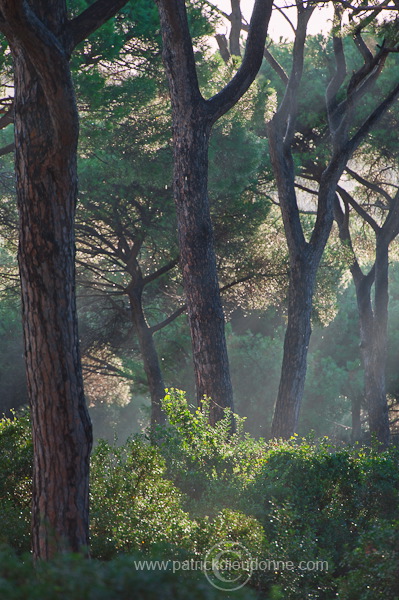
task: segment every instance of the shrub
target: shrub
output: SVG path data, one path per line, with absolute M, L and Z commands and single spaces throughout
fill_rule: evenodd
M 111 598 L 116 585 L 120 585 L 122 599 L 129 586 L 135 586 L 135 597 L 155 598 L 157 585 L 165 585 L 165 598 L 176 588 L 176 598 L 190 590 L 190 597 L 215 598 L 202 574 L 144 572 L 133 576 L 134 564 L 127 558 L 114 556 L 128 553 L 138 557 L 164 559 L 184 557 L 203 560 L 214 544 L 242 544 L 253 560 L 270 561 L 271 567 L 256 570 L 249 583 L 267 600 L 294 600 L 305 597 L 314 600 L 349 600 L 383 598 L 398 600 L 399 523 L 397 519 L 399 503 L 399 448 L 333 447 L 327 440 L 311 441 L 294 437 L 290 441 L 269 443 L 253 440 L 242 432 L 242 422 L 237 419 L 237 433 L 230 435 L 230 414 L 213 428 L 207 422 L 207 403 L 201 410 L 189 408 L 182 392 L 171 391 L 164 400 L 171 424 L 159 432 L 159 447 L 150 446 L 143 437 L 134 437 L 120 447 L 101 442 L 92 455 L 91 492 L 92 553 L 95 557 L 111 561 L 107 567 L 90 567 L 73 557 L 55 562 L 35 578 L 32 595 L 23 596 L 23 582 L 31 577 L 29 562 L 0 556 L 0 598 L 56 598 L 65 585 L 65 599 L 74 597 L 80 577 L 86 582 L 77 598 Z M 4 524 L 2 535 L 19 553 L 28 547 L 31 460 L 32 452 L 28 418 L 24 414 L 17 419 L 0 421 L 0 515 Z M 7 586 L 14 576 L 22 583 L 10 596 Z M 43 580 L 47 582 L 54 594 L 39 596 Z M 68 584 L 63 581 L 69 568 L 72 573 L 76 572 Z M 301 562 L 311 564 L 312 568 L 300 569 Z M 61 587 L 54 588 L 57 576 Z
M 30 555 L 19 559 L 9 548 L 3 547 L 0 551 L 0 597 L 9 600 L 116 600 L 160 600 L 188 600 L 225 600 L 228 596 L 210 585 L 203 574 L 199 572 L 180 570 L 174 574 L 171 567 L 164 569 L 142 569 L 140 563 L 142 556 L 120 556 L 106 563 L 93 560 L 89 561 L 77 555 L 62 555 L 49 562 L 40 563 L 35 570 Z M 234 593 L 235 600 L 250 600 L 255 597 L 247 587 Z
M 169 426 L 161 431 L 158 447 L 165 458 L 168 476 L 186 496 L 186 505 L 195 516 L 214 515 L 225 507 L 238 507 L 237 502 L 242 492 L 262 464 L 262 457 L 265 452 L 263 440 L 255 441 L 250 435 L 243 432 L 244 419 L 235 415 L 236 432 L 231 435 L 231 411 L 226 411 L 226 416 L 213 427 L 209 423 L 209 405 L 205 398 L 201 409 L 188 405 L 184 392 L 172 389 L 168 391 L 163 402 L 163 407 L 168 416 Z
M 360 545 L 363 533 L 368 530 L 369 522 L 387 515 L 393 520 L 398 507 L 398 481 L 397 468 L 399 453 L 394 447 L 382 453 L 378 449 L 350 448 L 337 448 L 329 445 L 327 441 L 316 444 L 294 438 L 288 442 L 271 445 L 262 472 L 257 475 L 255 482 L 248 487 L 247 491 L 255 509 L 254 515 L 263 523 L 266 538 L 274 549 L 273 554 L 280 560 L 291 561 L 298 565 L 298 561 L 328 562 L 328 570 L 301 573 L 290 571 L 279 573 L 275 581 L 282 584 L 285 598 L 294 599 L 303 594 L 310 598 L 331 599 L 337 591 L 337 581 L 345 581 L 351 568 L 349 559 Z
M 360 535 L 356 547 L 345 554 L 345 561 L 347 573 L 341 577 L 338 586 L 340 600 L 397 600 L 399 596 L 399 521 L 389 521 L 378 519 L 377 521 L 371 522 L 364 532 Z
M 102 440 L 92 454 L 91 479 L 91 543 L 93 556 L 109 559 L 118 552 L 147 551 L 152 546 L 163 542 L 184 547 L 188 545 L 191 531 L 191 522 L 181 507 L 181 494 L 170 481 L 166 480 L 164 462 L 157 450 L 144 442 L 142 438 L 137 437 L 127 441 L 121 448 Z
M 33 451 L 31 437 L 30 421 L 27 412 L 21 412 L 12 419 L 4 418 L 0 420 L 0 520 L 1 524 L 0 543 L 10 543 L 19 552 L 27 552 L 30 547 L 30 523 Z

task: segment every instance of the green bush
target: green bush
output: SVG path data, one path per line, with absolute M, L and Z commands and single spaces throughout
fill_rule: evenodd
M 30 547 L 30 523 L 32 475 L 32 466 L 33 452 L 29 417 L 27 413 L 21 412 L 12 419 L 4 418 L 0 420 L 0 520 L 1 524 L 0 537 L 0 543 L 9 543 L 19 552 L 27 552 Z
M 356 547 L 345 554 L 345 562 L 347 573 L 341 577 L 338 587 L 340 600 L 399 600 L 399 521 L 388 521 L 379 519 L 372 522 L 359 537 Z
M 117 598 L 130 597 L 125 590 L 135 588 L 135 597 L 156 598 L 158 585 L 165 585 L 165 599 L 176 588 L 176 597 L 182 597 L 190 591 L 190 597 L 215 598 L 202 573 L 141 572 L 133 574 L 132 558 L 119 556 L 128 554 L 143 559 L 165 560 L 183 557 L 203 560 L 212 547 L 219 544 L 241 544 L 252 558 L 271 566 L 256 569 L 245 589 L 255 588 L 264 600 L 296 600 L 304 597 L 315 600 L 399 599 L 398 582 L 399 536 L 398 532 L 399 484 L 399 449 L 394 447 L 383 451 L 376 447 L 335 447 L 326 440 L 311 441 L 294 437 L 286 442 L 255 441 L 242 431 L 242 421 L 237 420 L 237 433 L 230 434 L 231 414 L 213 428 L 207 422 L 208 408 L 206 402 L 202 410 L 189 408 L 182 392 L 171 391 L 164 400 L 170 423 L 159 431 L 159 446 L 150 446 L 143 437 L 134 437 L 120 447 L 101 441 L 93 453 L 91 476 L 91 531 L 93 556 L 108 561 L 104 567 L 95 561 L 85 562 L 73 557 L 59 559 L 33 576 L 28 559 L 18 560 L 5 552 L 0 558 L 0 597 L 9 598 L 74 598 L 112 598 L 111 590 L 120 589 Z M 2 541 L 11 544 L 18 554 L 29 548 L 29 516 L 32 450 L 28 417 L 23 415 L 15 419 L 0 421 L 0 515 L 2 519 Z M 11 594 L 8 587 L 13 578 L 21 583 Z M 25 595 L 31 577 L 35 577 L 30 595 Z M 78 596 L 79 577 L 84 583 Z M 41 592 L 47 585 L 52 592 Z M 312 566 L 302 570 L 301 563 Z
M 238 501 L 245 489 L 263 463 L 263 456 L 265 452 L 264 440 L 255 440 L 243 431 L 244 419 L 234 415 L 236 428 L 236 432 L 231 435 L 231 413 L 226 410 L 226 416 L 213 427 L 209 423 L 209 405 L 205 399 L 201 408 L 188 405 L 184 392 L 172 389 L 168 391 L 163 402 L 163 406 L 169 421 L 169 426 L 161 431 L 158 446 L 160 451 L 165 458 L 168 476 L 186 496 L 186 506 L 194 516 L 214 515 L 225 507 L 239 508 Z
M 93 452 L 91 464 L 91 545 L 93 555 L 99 558 L 108 559 L 118 552 L 146 551 L 156 544 L 165 543 L 186 547 L 191 533 L 191 522 L 181 507 L 181 494 L 170 481 L 166 480 L 164 461 L 155 448 L 145 443 L 142 438 L 138 437 L 129 440 L 120 447 L 101 441 Z
M 348 448 L 335 448 L 326 441 L 315 445 L 295 438 L 287 442 L 272 445 L 265 460 L 265 465 L 247 491 L 254 514 L 263 525 L 266 538 L 271 542 L 272 554 L 280 560 L 293 562 L 297 564 L 301 561 L 328 562 L 328 570 L 304 572 L 287 571 L 278 574 L 276 578 L 277 583 L 281 582 L 284 589 L 284 598 L 293 599 L 306 592 L 310 598 L 330 599 L 337 589 L 337 580 L 346 579 L 350 570 L 348 560 L 360 545 L 363 533 L 368 530 L 369 523 L 381 517 L 396 518 L 398 506 L 398 477 L 397 468 L 399 456 L 398 450 L 393 448 L 381 453 L 378 449 Z
M 35 570 L 30 555 L 19 559 L 9 548 L 3 547 L 0 551 L 0 597 L 9 600 L 133 600 L 185 600 L 224 600 L 229 597 L 224 591 L 220 591 L 211 586 L 202 572 L 180 570 L 174 574 L 170 563 L 167 568 L 146 569 L 140 565 L 143 556 L 120 556 L 106 563 L 93 560 L 89 561 L 77 555 L 62 555 L 51 561 L 37 565 Z M 234 600 L 250 600 L 255 597 L 247 587 L 234 592 Z

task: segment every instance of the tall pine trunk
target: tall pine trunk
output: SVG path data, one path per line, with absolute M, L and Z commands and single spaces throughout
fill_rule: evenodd
M 32 527 L 33 553 L 36 558 L 47 559 L 62 550 L 82 551 L 89 547 L 89 459 L 92 443 L 92 428 L 84 398 L 79 350 L 75 298 L 75 263 L 74 219 L 77 191 L 77 166 L 78 116 L 69 63 L 72 50 L 123 6 L 127 0 L 97 0 L 69 22 L 65 0 L 0 0 L 0 30 L 8 39 L 13 59 L 15 87 L 15 116 L 16 181 L 20 234 L 18 259 L 20 269 L 28 392 L 31 406 L 34 453 Z
M 306 254 L 302 257 L 298 257 L 295 263 L 291 265 L 290 272 L 287 328 L 285 334 L 283 360 L 278 395 L 272 424 L 271 437 L 288 439 L 297 429 L 299 415 L 306 377 L 308 351 L 311 333 L 311 321 L 313 294 L 316 274 L 310 257 Z
M 203 112 L 199 109 L 192 111 L 174 111 L 174 184 L 177 213 L 180 254 L 180 261 L 186 298 L 192 345 L 197 397 L 200 403 L 204 395 L 210 398 L 210 423 L 213 424 L 222 418 L 226 407 L 233 408 L 233 396 L 225 337 L 225 325 L 218 281 L 207 186 L 208 180 L 208 151 L 210 124 Z
M 200 403 L 204 394 L 210 398 L 210 422 L 214 423 L 222 417 L 225 409 L 233 407 L 233 396 L 227 354 L 224 326 L 224 319 L 219 290 L 207 187 L 208 177 L 208 143 L 212 125 L 236 103 L 247 90 L 256 77 L 262 62 L 265 40 L 273 2 L 269 0 L 255 0 L 244 57 L 241 66 L 228 84 L 217 94 L 208 100 L 204 99 L 199 88 L 193 46 L 190 34 L 185 4 L 184 0 L 156 0 L 159 11 L 163 43 L 163 56 L 168 78 L 172 109 L 174 146 L 174 189 L 177 211 L 181 264 L 193 350 L 197 397 Z
M 352 251 L 353 261 L 350 268 L 355 286 L 359 319 L 361 359 L 364 371 L 364 396 L 367 408 L 370 434 L 374 436 L 384 447 L 388 446 L 390 435 L 388 408 L 386 393 L 386 367 L 388 336 L 387 330 L 388 322 L 389 282 L 388 278 L 389 264 L 389 245 L 399 232 L 399 193 L 389 200 L 389 211 L 384 223 L 381 227 L 369 214 L 367 218 L 374 231 L 375 239 L 375 259 L 372 267 L 367 274 L 362 271 L 353 248 L 349 223 L 350 210 L 349 206 L 353 199 L 345 189 L 340 188 L 339 193 L 344 204 L 344 210 L 337 199 L 335 206 L 335 218 L 339 227 L 340 239 Z M 374 285 L 374 304 L 372 298 L 372 291 Z M 361 209 L 360 213 L 363 218 L 365 211 Z M 359 205 L 355 203 L 357 210 Z
M 54 95 L 61 84 L 70 101 L 70 111 L 63 115 L 65 132 L 61 140 L 53 129 L 53 122 L 39 76 L 24 50 L 16 45 L 13 52 L 15 76 L 15 129 L 17 196 L 20 220 L 19 262 L 21 280 L 27 380 L 31 407 L 34 449 L 32 530 L 34 556 L 46 559 L 62 549 L 78 551 L 88 547 L 88 510 L 89 458 L 92 441 L 91 423 L 85 403 L 79 352 L 75 299 L 74 234 L 74 216 L 77 188 L 76 153 L 78 134 L 78 117 L 71 78 L 58 82 L 54 81 Z
M 286 437 L 294 433 L 302 397 L 306 372 L 306 360 L 310 331 L 310 308 L 306 302 L 311 302 L 317 271 L 333 222 L 334 200 L 338 183 L 349 160 L 371 130 L 395 101 L 399 94 L 399 85 L 395 85 L 391 90 L 366 117 L 361 116 L 361 125 L 354 128 L 355 108 L 360 107 L 362 97 L 370 92 L 382 70 L 390 50 L 383 45 L 373 55 L 364 42 L 361 27 L 356 31 L 355 41 L 363 60 L 362 66 L 352 74 L 348 83 L 345 50 L 341 33 L 342 23 L 342 9 L 338 3 L 334 7 L 333 47 L 335 62 L 325 94 L 327 121 L 331 144 L 331 155 L 326 165 L 310 158 L 304 162 L 301 175 L 319 183 L 316 221 L 307 241 L 302 225 L 296 192 L 296 180 L 294 154 L 303 150 L 307 155 L 312 136 L 309 129 L 310 140 L 301 147 L 304 125 L 301 121 L 298 100 L 303 72 L 307 24 L 315 8 L 311 3 L 298 2 L 296 35 L 293 47 L 291 72 L 288 76 L 271 56 L 270 63 L 285 83 L 285 91 L 276 114 L 268 124 L 267 130 L 271 159 L 276 180 L 291 264 L 289 323 L 284 350 L 289 356 L 285 360 L 272 429 L 274 437 Z M 295 272 L 298 264 L 305 281 L 301 282 Z M 300 291 L 302 285 L 309 285 L 309 296 Z M 314 139 L 316 146 L 321 139 L 316 135 Z M 294 286 L 299 286 L 299 292 L 295 293 Z
M 361 358 L 364 370 L 364 393 L 368 415 L 370 434 L 385 446 L 389 444 L 390 433 L 386 392 L 386 379 L 385 375 L 387 348 L 388 291 L 388 245 L 379 242 L 377 234 L 376 260 L 374 268 L 368 276 L 361 274 L 359 269 L 352 271 L 355 281 L 359 317 Z M 373 308 L 371 297 L 371 290 L 373 282 L 375 287 L 374 294 L 375 300 Z

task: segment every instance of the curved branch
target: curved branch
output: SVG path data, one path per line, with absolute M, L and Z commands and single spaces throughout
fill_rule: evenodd
M 349 141 L 344 151 L 347 152 L 351 155 L 357 149 L 359 145 L 372 128 L 382 117 L 386 112 L 399 97 L 399 84 L 397 84 L 388 95 L 376 108 L 363 123 L 359 129 Z
M 149 283 L 155 280 L 159 277 L 165 274 L 170 271 L 177 266 L 179 259 L 178 257 L 177 257 L 153 273 L 143 278 L 143 287 Z
M 13 152 L 15 148 L 15 144 L 13 143 L 11 143 L 1 148 L 0 149 L 0 157 Z
M 213 123 L 230 109 L 242 96 L 248 89 L 254 80 L 262 63 L 265 41 L 272 10 L 273 0 L 256 0 L 251 17 L 245 52 L 242 63 L 236 74 L 228 84 L 216 95 L 206 101 L 206 108 L 211 121 Z
M 283 83 L 287 85 L 289 80 L 288 76 L 281 65 L 278 62 L 273 56 L 268 49 L 269 48 L 265 48 L 264 52 L 264 56 L 267 61 L 269 64 L 280 78 Z
M 352 254 L 353 261 L 350 270 L 354 280 L 357 285 L 366 277 L 363 272 L 358 261 L 353 247 L 349 224 L 349 205 L 343 198 L 343 202 L 345 207 L 345 212 L 343 211 L 338 197 L 335 194 L 334 205 L 334 217 L 338 227 L 340 240 L 349 247 Z
M 13 101 L 10 107 L 9 107 L 7 111 L 6 111 L 1 115 L 0 120 L 0 129 L 3 129 L 14 122 L 14 110 Z
M 340 8 L 335 5 L 333 46 L 335 61 L 335 72 L 326 89 L 326 103 L 329 126 L 332 136 L 336 132 L 340 125 L 342 120 L 337 113 L 338 104 L 337 99 L 337 94 L 346 77 L 347 69 L 343 43 L 341 35 L 336 35 L 334 31 L 341 28 L 341 20 L 342 18 Z
M 97 0 L 79 15 L 70 21 L 68 26 L 68 30 L 70 42 L 69 53 L 81 42 L 117 13 L 122 8 L 127 4 L 128 0 Z
M 368 181 L 357 173 L 348 167 L 344 170 L 354 179 L 362 185 L 370 190 L 375 192 L 383 196 L 387 201 L 389 207 L 392 202 L 392 197 L 382 188 L 376 184 L 372 183 L 373 182 Z
M 284 96 L 279 107 L 276 115 L 280 124 L 286 126 L 286 130 L 284 138 L 284 143 L 288 146 L 291 142 L 295 131 L 295 127 L 297 108 L 298 90 L 302 78 L 304 62 L 304 54 L 307 32 L 307 28 L 308 22 L 315 8 L 314 5 L 298 11 L 298 21 L 293 51 L 293 59 L 291 71 L 287 84 Z
M 356 211 L 360 217 L 370 225 L 376 234 L 379 234 L 380 228 L 376 221 L 369 215 L 361 205 L 354 200 L 353 196 L 342 187 L 338 185 L 337 190 L 344 202 L 349 204 Z

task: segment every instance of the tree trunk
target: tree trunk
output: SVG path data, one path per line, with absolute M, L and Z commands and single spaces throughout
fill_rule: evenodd
M 230 19 L 231 27 L 229 39 L 230 54 L 234 56 L 241 56 L 240 39 L 241 32 L 242 28 L 242 17 L 240 3 L 241 5 L 241 0 L 231 0 L 231 12 Z
M 388 246 L 379 242 L 377 233 L 377 244 L 374 277 L 357 275 L 355 279 L 360 328 L 361 354 L 364 371 L 364 391 L 368 413 L 370 434 L 376 438 L 384 447 L 388 445 L 390 436 L 388 410 L 386 394 L 385 370 L 387 350 L 388 287 Z M 373 310 L 371 299 L 371 289 L 373 281 L 375 286 L 375 305 Z
M 210 400 L 210 423 L 213 424 L 223 417 L 225 407 L 233 408 L 233 395 L 230 377 L 226 343 L 224 318 L 219 289 L 213 239 L 213 232 L 210 214 L 207 186 L 208 174 L 208 147 L 210 126 L 200 110 L 191 113 L 174 115 L 174 140 L 175 146 L 174 167 L 175 197 L 177 212 L 180 258 L 192 341 L 197 397 L 200 404 L 205 394 Z
M 375 271 L 375 289 L 373 363 L 374 385 L 375 393 L 368 400 L 369 423 L 370 431 L 383 446 L 389 445 L 390 433 L 388 407 L 386 395 L 386 366 L 388 341 L 387 337 L 388 317 L 388 303 L 389 299 L 388 288 L 389 284 L 388 279 L 389 260 L 388 255 L 388 245 L 382 240 L 377 237 Z
M 271 437 L 287 439 L 296 431 L 303 394 L 306 376 L 308 350 L 311 333 L 311 324 L 312 302 L 315 277 L 315 272 L 307 255 L 299 258 L 291 265 L 290 272 L 288 314 L 288 320 L 284 343 L 284 351 L 280 382 L 277 400 L 272 424 Z
M 329 167 L 322 172 L 318 194 L 318 213 L 316 223 L 310 241 L 306 242 L 301 223 L 295 189 L 295 174 L 294 163 L 290 147 L 286 143 L 284 137 L 285 123 L 278 112 L 267 125 L 270 154 L 277 185 L 280 205 L 290 258 L 290 269 L 287 330 L 285 336 L 283 361 L 279 389 L 272 423 L 271 437 L 288 439 L 296 431 L 306 378 L 308 350 L 311 332 L 311 320 L 313 296 L 317 271 L 333 222 L 333 206 L 334 190 L 338 180 L 341 163 L 337 163 L 333 168 Z
M 33 512 L 32 523 L 34 556 L 46 559 L 62 549 L 77 551 L 88 548 L 89 540 L 88 504 L 89 458 L 92 442 L 91 425 L 84 398 L 79 350 L 75 301 L 74 258 L 74 214 L 77 188 L 76 153 L 78 134 L 78 117 L 71 78 L 54 81 L 53 93 L 57 96 L 61 84 L 70 101 L 70 110 L 63 115 L 65 132 L 61 139 L 53 127 L 54 120 L 41 85 L 41 80 L 25 52 L 16 44 L 13 48 L 15 76 L 15 130 L 17 195 L 20 219 L 19 263 L 21 279 L 27 379 L 32 415 L 34 454 L 33 487 Z M 70 69 L 64 64 L 64 73 Z
M 159 11 L 163 43 L 163 54 L 169 85 L 173 118 L 174 156 L 174 191 L 177 210 L 181 263 L 191 333 L 198 401 L 200 402 L 204 394 L 210 398 L 210 422 L 214 423 L 222 417 L 226 407 L 233 408 L 233 397 L 224 330 L 224 317 L 219 292 L 207 187 L 208 171 L 208 145 L 211 126 L 237 102 L 247 90 L 256 77 L 262 62 L 265 40 L 273 4 L 271 0 L 255 0 L 244 57 L 241 66 L 228 84 L 217 94 L 208 100 L 203 99 L 199 88 L 194 54 L 184 0 L 156 0 Z
M 361 440 L 362 435 L 361 422 L 361 397 L 357 396 L 352 397 L 351 406 L 351 419 L 352 423 L 351 432 L 351 442 L 354 443 Z
M 78 338 L 75 298 L 75 258 L 74 219 L 77 191 L 77 174 L 76 159 L 78 135 L 78 115 L 69 64 L 70 54 L 74 47 L 116 13 L 127 0 L 98 0 L 69 22 L 65 0 L 12 0 L 0 0 L 0 29 L 9 42 L 14 64 L 15 110 L 16 185 L 20 222 L 19 258 L 28 391 L 31 406 L 34 453 L 32 527 L 33 553 L 36 558 L 47 559 L 61 550 L 87 551 L 89 539 L 89 459 L 92 443 L 92 428 L 84 398 Z
M 162 410 L 161 401 L 164 397 L 165 393 L 165 388 L 157 351 L 155 345 L 152 333 L 146 321 L 142 304 L 142 289 L 137 286 L 128 290 L 133 324 L 138 340 L 151 397 L 151 429 L 154 429 L 156 425 L 164 424 L 166 419 L 164 411 Z

